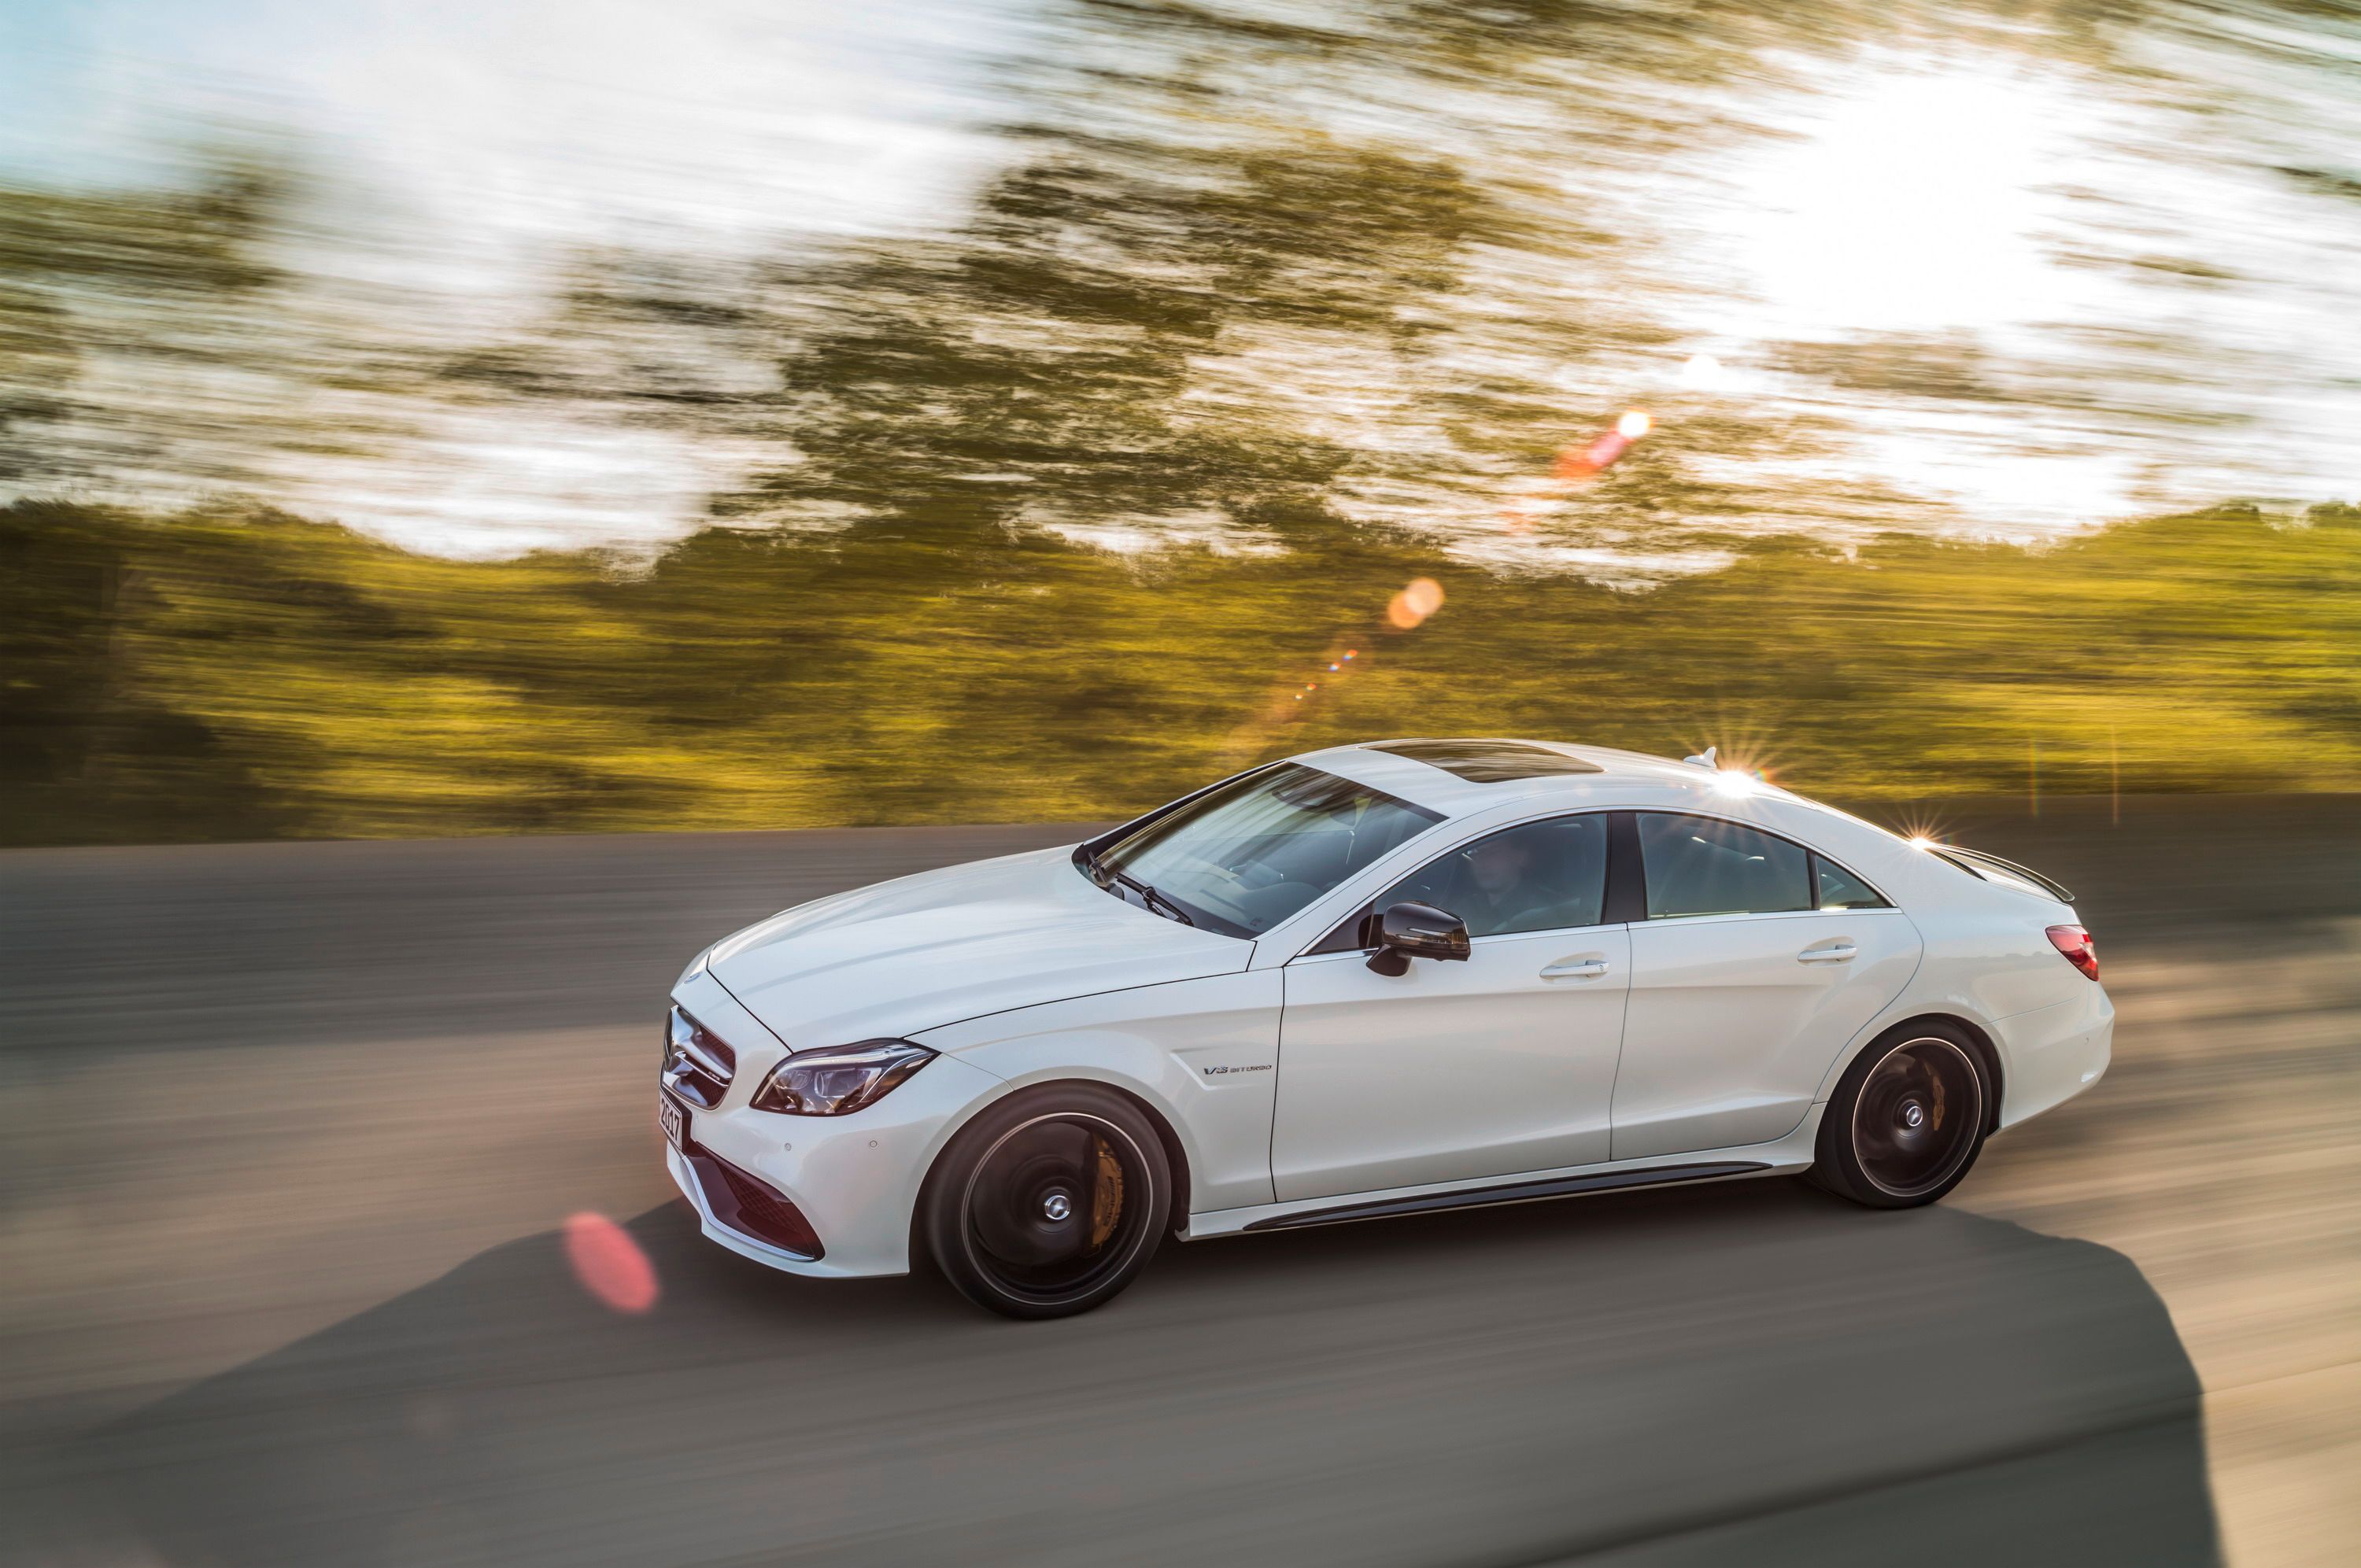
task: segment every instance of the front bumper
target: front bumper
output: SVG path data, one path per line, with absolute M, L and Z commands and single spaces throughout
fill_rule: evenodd
M 1003 1080 L 953 1056 L 939 1056 L 873 1105 L 842 1117 L 800 1116 L 752 1109 L 747 1102 L 785 1054 L 774 1042 L 766 1049 L 733 1020 L 717 984 L 699 975 L 675 993 L 680 1004 L 737 1048 L 737 1072 L 716 1107 L 686 1106 L 688 1152 L 667 1146 L 667 1170 L 697 1213 L 705 1235 L 732 1251 L 783 1271 L 824 1278 L 906 1274 L 914 1212 L 924 1179 L 941 1146 L 974 1109 L 1005 1091 Z M 794 1225 L 764 1199 L 764 1188 L 810 1227 L 813 1252 L 791 1245 Z
M 847 1268 L 837 1259 L 807 1256 L 774 1246 L 719 1221 L 688 1157 L 678 1148 L 667 1148 L 667 1168 L 676 1185 L 697 1213 L 702 1233 L 708 1239 L 752 1260 L 786 1272 L 818 1277 L 848 1277 L 907 1272 L 906 1255 L 900 1268 Z

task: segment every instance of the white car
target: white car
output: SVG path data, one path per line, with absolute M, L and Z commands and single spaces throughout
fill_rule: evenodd
M 1988 1135 L 2068 1100 L 2107 1067 L 2113 1018 L 2090 938 L 2057 884 L 1993 857 L 1895 835 L 1712 762 L 1518 740 L 1412 740 L 1337 747 L 1254 768 L 1078 845 L 935 871 L 811 902 L 721 940 L 693 962 L 674 989 L 659 1096 L 671 1172 L 713 1241 L 771 1266 L 814 1277 L 904 1274 L 922 1251 L 974 1302 L 1018 1318 L 1084 1311 L 1123 1289 L 1170 1232 L 1186 1240 L 1653 1185 L 1798 1172 L 1872 1208 L 1931 1203 L 1964 1177 Z

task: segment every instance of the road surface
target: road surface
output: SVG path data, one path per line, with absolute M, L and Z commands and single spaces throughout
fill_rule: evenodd
M 2310 798 L 2085 801 L 1945 809 L 1959 835 L 2077 883 L 2122 1013 L 2114 1070 L 2072 1106 L 1997 1138 L 1971 1179 L 1933 1210 L 1872 1215 L 1785 1181 L 1633 1194 L 1168 1248 L 1132 1291 L 1083 1320 L 1020 1325 L 980 1316 L 928 1277 L 829 1285 L 779 1277 L 703 1243 L 659 1169 L 650 1100 L 661 996 L 682 960 L 713 936 L 807 896 L 925 866 L 1071 839 L 1075 829 L 1016 828 L 10 852 L 0 866 L 0 1554 L 62 1563 L 2353 1563 L 2361 1544 L 2361 806 Z M 558 1231 L 583 1212 L 620 1220 L 654 1263 L 662 1296 L 644 1315 L 610 1311 L 577 1282 Z

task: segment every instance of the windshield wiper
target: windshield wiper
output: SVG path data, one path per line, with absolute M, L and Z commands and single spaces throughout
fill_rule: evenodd
M 1118 872 L 1114 876 L 1140 894 L 1147 907 L 1153 913 L 1159 907 L 1171 918 L 1185 926 L 1195 927 L 1195 921 L 1179 904 L 1152 886 Z
M 1104 866 L 1095 853 L 1084 848 L 1078 861 L 1102 889 L 1110 889 L 1110 883 L 1119 884 L 1138 895 L 1144 906 L 1153 913 L 1159 913 L 1181 924 L 1194 927 L 1197 923 L 1180 905 L 1154 887 L 1121 871 Z

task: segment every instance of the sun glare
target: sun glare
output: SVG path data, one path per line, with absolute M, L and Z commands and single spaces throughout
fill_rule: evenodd
M 1997 67 L 1952 66 L 1935 71 L 1896 68 L 1809 104 L 1792 126 L 1800 135 L 1764 157 L 1752 181 L 1755 218 L 1741 244 L 1767 302 L 1791 332 L 1924 331 L 2015 320 L 2039 305 L 2049 270 L 2037 243 L 2052 152 L 2042 140 L 2052 88 Z
M 1679 385 L 1691 390 L 1714 391 L 1722 389 L 1726 381 L 1721 361 L 1716 356 L 1706 353 L 1692 354 L 1684 363 L 1679 375 Z

